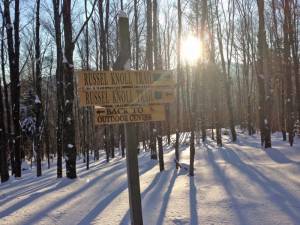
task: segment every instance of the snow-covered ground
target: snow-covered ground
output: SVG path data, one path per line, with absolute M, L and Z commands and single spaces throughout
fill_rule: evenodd
M 215 225 L 219 224 L 238 225 L 285 225 L 300 224 L 300 142 L 298 138 L 294 147 L 290 148 L 287 143 L 282 142 L 279 134 L 273 135 L 273 148 L 266 150 L 261 149 L 258 136 L 251 137 L 240 134 L 238 143 L 225 143 L 225 147 L 217 148 L 210 139 L 204 145 L 196 146 L 195 177 L 189 177 L 187 169 L 174 170 L 174 151 L 166 145 L 165 152 L 165 171 L 160 174 L 157 161 L 150 160 L 149 153 L 140 153 L 139 160 L 144 225 L 186 225 L 191 224 Z M 12 180 L 0 186 L 0 225 L 27 224 L 59 224 L 64 225 L 87 224 L 111 225 L 124 224 L 130 224 L 128 205 L 128 196 L 125 160 L 117 156 L 113 161 L 107 164 L 103 161 L 92 162 L 88 172 L 85 168 L 85 164 L 78 162 L 78 179 L 74 180 L 62 179 L 56 179 L 56 169 L 54 164 L 50 170 L 45 169 L 41 178 L 35 178 L 35 171 L 27 171 L 20 180 Z M 188 168 L 189 158 L 189 146 L 181 145 L 180 161 Z

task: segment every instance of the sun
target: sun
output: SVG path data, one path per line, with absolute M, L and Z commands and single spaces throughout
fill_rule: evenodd
M 183 41 L 181 45 L 181 50 L 183 61 L 190 64 L 196 63 L 201 57 L 202 53 L 202 45 L 200 39 L 194 36 L 190 35 L 183 40 Z

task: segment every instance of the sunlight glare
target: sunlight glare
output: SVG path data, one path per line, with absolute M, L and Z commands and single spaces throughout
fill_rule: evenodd
M 182 57 L 185 62 L 190 64 L 195 63 L 201 58 L 201 53 L 202 49 L 201 42 L 197 37 L 190 35 L 186 38 L 184 39 L 181 45 L 181 49 Z

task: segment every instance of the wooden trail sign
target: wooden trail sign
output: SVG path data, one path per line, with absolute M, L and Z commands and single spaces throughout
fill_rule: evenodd
M 125 133 L 127 172 L 128 184 L 129 200 L 131 223 L 133 225 L 143 225 L 141 198 L 140 190 L 139 173 L 138 163 L 137 152 L 138 141 L 135 133 L 135 125 L 132 123 L 126 123 L 125 126 Z M 116 64 L 119 68 L 124 69 L 125 65 L 130 65 L 130 42 L 129 25 L 129 21 L 128 17 L 124 12 L 120 11 L 119 14 L 119 31 L 120 51 L 119 55 L 117 59 Z
M 96 106 L 94 105 L 102 106 L 125 105 L 138 105 L 159 104 L 170 103 L 174 101 L 175 97 L 174 89 L 170 88 L 159 89 L 155 88 L 110 88 L 112 89 L 93 90 L 85 91 L 79 90 L 79 100 L 80 106 Z
M 120 107 L 111 107 L 107 108 L 101 107 L 95 107 L 96 116 L 95 117 L 95 122 L 97 125 L 110 124 L 128 123 L 137 122 L 161 121 L 163 121 L 166 119 L 165 111 L 165 107 L 162 105 L 152 105 L 152 106 Z
M 172 78 L 172 71 L 133 71 L 127 70 L 129 71 L 80 71 L 76 72 L 78 81 L 78 88 L 81 89 L 99 88 L 114 87 L 125 87 L 154 86 L 154 87 L 161 86 L 173 86 L 176 84 Z

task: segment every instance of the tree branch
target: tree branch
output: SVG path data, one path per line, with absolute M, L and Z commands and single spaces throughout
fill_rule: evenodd
M 90 14 L 83 24 L 78 33 L 76 36 L 76 37 L 73 42 L 73 44 L 74 46 L 77 41 L 80 35 L 89 21 L 94 11 L 97 1 L 98 0 L 95 0 L 93 5 L 92 10 Z

